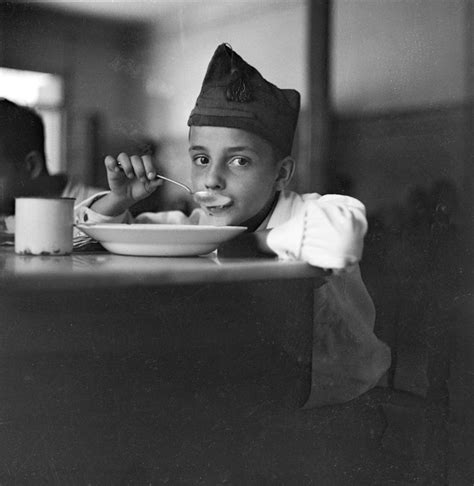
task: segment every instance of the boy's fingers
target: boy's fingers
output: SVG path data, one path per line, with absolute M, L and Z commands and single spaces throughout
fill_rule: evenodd
M 156 170 L 153 164 L 152 157 L 149 155 L 143 155 L 142 158 L 146 174 L 146 177 L 150 180 L 154 180 L 156 176 Z
M 126 176 L 130 179 L 131 179 L 135 178 L 135 174 L 132 165 L 130 158 L 128 155 L 122 152 L 118 155 L 117 160 L 120 164 L 121 167 Z
M 144 164 L 141 157 L 134 154 L 131 158 L 131 163 L 136 177 L 143 182 L 147 181 L 146 174 Z
M 105 164 L 107 170 L 111 171 L 115 171 L 119 170 L 118 163 L 117 165 L 117 160 L 113 157 L 109 155 L 107 155 L 104 160 L 104 164 Z

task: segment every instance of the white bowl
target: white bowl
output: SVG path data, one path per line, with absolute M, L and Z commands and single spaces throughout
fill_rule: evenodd
M 147 256 L 194 256 L 206 254 L 215 250 L 219 245 L 245 231 L 247 227 L 237 226 L 210 226 L 188 225 L 160 224 L 81 224 L 76 227 L 100 243 L 110 252 L 124 255 Z

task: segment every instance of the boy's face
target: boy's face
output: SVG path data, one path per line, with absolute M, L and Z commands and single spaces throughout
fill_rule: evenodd
M 241 225 L 254 216 L 268 204 L 273 198 L 277 189 L 281 163 L 275 159 L 275 153 L 271 145 L 260 137 L 244 130 L 233 128 L 201 126 L 194 126 L 190 128 L 189 145 L 189 152 L 192 163 L 191 179 L 194 191 L 207 190 L 229 197 L 231 201 L 222 207 L 202 207 L 210 217 L 212 224 L 221 225 Z

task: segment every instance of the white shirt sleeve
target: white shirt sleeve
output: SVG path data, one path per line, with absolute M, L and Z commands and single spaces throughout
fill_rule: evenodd
M 96 212 L 90 208 L 94 202 L 109 193 L 109 191 L 104 191 L 93 195 L 82 202 L 75 207 L 75 224 L 81 224 L 122 223 L 129 224 L 133 223 L 142 224 L 180 224 L 197 225 L 201 223 L 204 215 L 203 211 L 198 208 L 193 211 L 190 216 L 186 216 L 183 212 L 179 211 L 145 212 L 138 215 L 134 218 L 128 210 L 118 216 L 107 216 Z
M 353 270 L 349 272 L 334 272 L 326 278 L 326 284 L 314 290 L 314 314 L 311 392 L 305 407 L 319 406 L 346 402 L 360 395 L 373 387 L 390 367 L 391 359 L 390 348 L 374 335 L 375 307 L 362 280 L 357 262 L 361 259 L 364 238 L 367 228 L 364 205 L 352 197 L 340 195 L 298 194 L 286 191 L 281 194 L 268 226 L 270 230 L 267 243 L 281 259 L 299 259 L 321 268 Z
M 129 223 L 134 219 L 128 211 L 116 216 L 107 216 L 94 211 L 89 207 L 96 201 L 110 192 L 108 191 L 102 191 L 86 199 L 79 204 L 75 206 L 74 210 L 75 216 L 75 223 L 80 224 L 121 223 Z
M 327 269 L 347 269 L 360 261 L 363 249 L 363 241 L 367 228 L 367 224 L 364 205 L 356 199 L 348 196 L 332 195 L 318 196 L 312 197 L 304 196 L 288 220 L 270 231 L 267 242 L 269 247 L 281 258 L 286 259 L 303 260 L 315 266 Z
M 323 286 L 314 291 L 314 310 L 312 368 L 312 376 L 311 393 L 304 408 L 347 402 L 359 396 L 375 386 L 391 366 L 391 352 L 389 347 L 374 334 L 375 314 L 375 307 L 363 283 L 358 266 L 356 264 L 353 271 L 331 276 Z

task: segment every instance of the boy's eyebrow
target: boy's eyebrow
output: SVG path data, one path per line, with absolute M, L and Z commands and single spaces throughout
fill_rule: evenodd
M 189 147 L 188 151 L 206 151 L 206 147 L 197 145 L 194 145 Z
M 249 151 L 255 153 L 253 149 L 248 146 L 242 145 L 244 146 L 236 146 L 226 147 L 226 152 L 234 152 Z M 206 147 L 198 145 L 194 145 L 194 146 L 189 147 L 189 151 L 207 151 Z
M 232 147 L 228 147 L 225 149 L 229 152 L 234 152 L 249 151 L 255 153 L 255 152 L 251 147 L 247 146 L 236 146 Z

